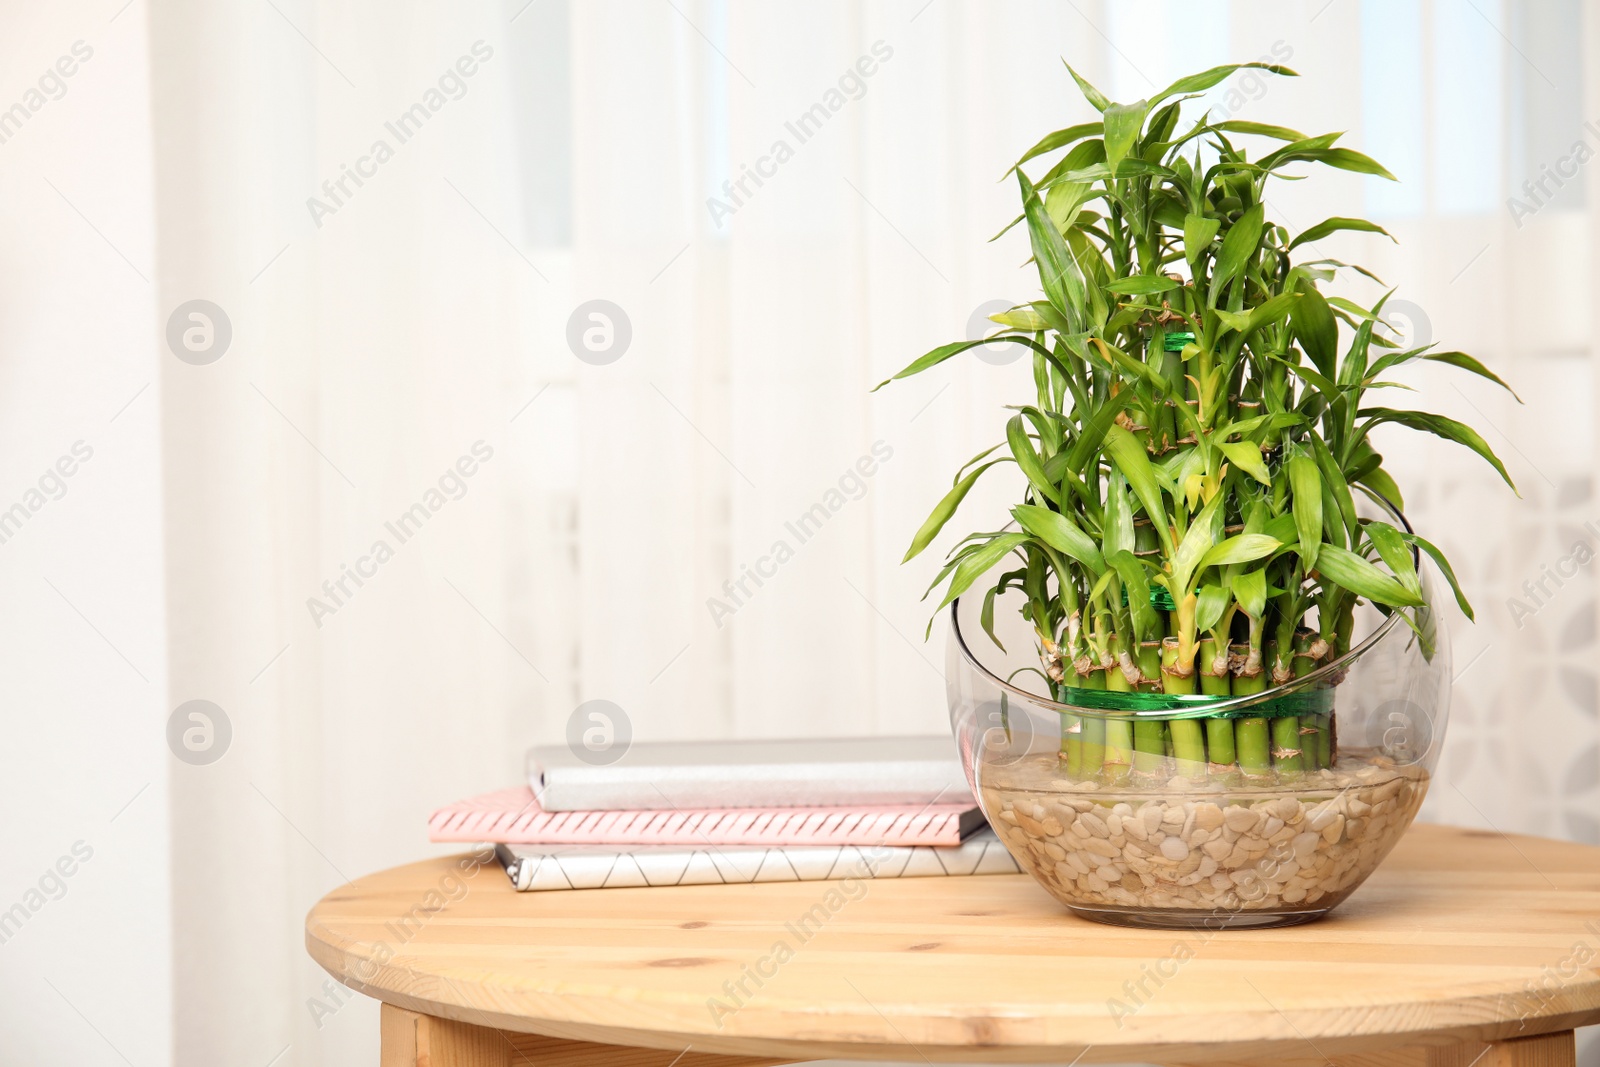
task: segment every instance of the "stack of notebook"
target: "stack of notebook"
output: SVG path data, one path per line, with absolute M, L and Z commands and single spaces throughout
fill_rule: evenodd
M 984 823 L 948 737 L 797 741 L 634 744 L 619 761 L 599 767 L 579 759 L 565 747 L 537 747 L 528 754 L 528 785 L 475 797 L 440 809 L 430 817 L 430 838 L 438 842 L 492 843 L 517 890 L 535 890 L 1016 872 L 1016 865 Z

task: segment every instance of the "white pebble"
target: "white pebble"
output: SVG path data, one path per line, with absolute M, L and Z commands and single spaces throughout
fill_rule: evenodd
M 1226 826 L 1236 832 L 1243 833 L 1248 832 L 1256 826 L 1258 821 L 1258 814 L 1250 808 L 1240 805 L 1232 805 L 1225 810 L 1224 817 Z
M 1160 852 L 1168 859 L 1174 861 L 1182 861 L 1188 858 L 1190 853 L 1190 848 L 1184 841 L 1177 837 L 1168 837 L 1160 844 Z

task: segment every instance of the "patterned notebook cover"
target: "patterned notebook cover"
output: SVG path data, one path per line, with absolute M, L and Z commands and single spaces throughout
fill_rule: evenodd
M 699 848 L 738 846 L 959 846 L 965 837 L 984 825 L 982 814 L 971 800 L 950 804 L 856 808 L 750 809 L 646 811 L 544 812 L 528 786 L 496 791 L 443 807 L 429 817 L 429 836 L 431 841 L 543 845 L 654 845 Z
M 1018 866 L 987 825 L 956 847 L 918 847 L 872 846 L 756 848 L 744 847 L 697 849 L 655 846 L 621 849 L 590 846 L 550 847 L 498 844 L 495 849 L 516 890 L 528 891 L 738 883 L 1021 873 Z

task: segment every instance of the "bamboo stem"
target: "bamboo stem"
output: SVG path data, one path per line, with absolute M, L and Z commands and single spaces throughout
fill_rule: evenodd
M 1104 720 L 1105 738 L 1105 752 L 1103 762 L 1104 780 L 1109 784 L 1124 784 L 1129 779 L 1133 764 L 1134 738 L 1131 722 L 1127 718 L 1108 717 Z M 1126 675 L 1117 667 L 1111 666 L 1104 669 L 1105 689 L 1111 692 L 1131 692 L 1133 688 Z M 1114 646 L 1118 643 L 1114 634 L 1110 643 Z
M 1280 779 L 1288 781 L 1299 778 L 1304 772 L 1303 754 L 1300 747 L 1302 743 L 1300 730 L 1301 719 L 1294 716 L 1281 716 L 1272 720 L 1273 757 Z
M 1238 772 L 1233 720 L 1221 717 L 1204 719 L 1210 776 L 1228 779 L 1237 777 Z M 1201 640 L 1199 647 L 1199 670 L 1201 692 L 1210 695 L 1231 695 L 1232 681 L 1226 654 L 1219 657 L 1216 639 L 1209 637 Z
M 1321 716 L 1307 716 L 1300 719 L 1298 746 L 1301 750 L 1303 770 L 1314 771 L 1321 768 L 1321 753 L 1323 746 Z M 1304 677 L 1315 669 L 1316 663 L 1310 651 L 1315 634 L 1308 630 L 1301 630 L 1296 635 L 1292 667 L 1295 678 Z
M 1108 785 L 1125 785 L 1131 777 L 1135 740 L 1132 723 L 1126 718 L 1111 717 L 1103 720 L 1104 742 L 1103 776 Z
M 1272 769 L 1271 739 L 1267 719 L 1260 717 L 1238 719 L 1234 724 L 1237 746 L 1238 764 L 1243 774 L 1248 777 L 1259 778 L 1270 776 Z
M 1140 687 L 1160 690 L 1162 686 L 1161 677 L 1161 659 L 1162 641 L 1158 639 L 1141 642 L 1138 651 L 1137 662 L 1141 675 Z
M 1177 773 L 1186 777 L 1200 779 L 1207 776 L 1207 752 L 1204 728 L 1200 719 L 1173 719 L 1169 725 Z
M 1167 756 L 1168 741 L 1165 724 L 1161 719 L 1140 719 L 1134 721 L 1132 726 L 1133 734 L 1135 768 L 1144 778 L 1165 778 L 1164 767 Z
M 1193 694 L 1195 690 L 1193 651 L 1189 650 L 1189 658 L 1185 659 L 1183 653 L 1182 639 L 1178 637 L 1167 637 L 1162 644 L 1161 670 L 1163 691 L 1170 694 Z
M 1082 744 L 1083 721 L 1081 716 L 1070 713 L 1061 713 L 1061 730 L 1060 759 L 1064 763 L 1067 777 L 1076 781 L 1082 774 Z
M 1082 717 L 1082 735 L 1079 780 L 1088 780 L 1094 778 L 1100 771 L 1103 765 L 1106 748 L 1106 720 L 1100 716 L 1086 715 Z

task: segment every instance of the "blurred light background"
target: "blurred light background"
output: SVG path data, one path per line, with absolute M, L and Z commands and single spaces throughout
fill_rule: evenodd
M 1478 624 L 1455 620 L 1457 687 L 1447 750 L 1426 818 L 1600 843 L 1600 725 L 1596 719 L 1595 567 L 1600 515 L 1594 496 L 1596 155 L 1600 144 L 1600 9 L 1571 0 L 1312 0 L 1308 3 L 910 0 L 785 4 L 735 0 L 538 0 L 446 5 L 274 0 L 101 0 L 44 6 L 5 0 L 0 49 L 0 512 L 23 505 L 0 539 L 0 669 L 7 742 L 0 750 L 0 790 L 10 826 L 0 867 L 0 911 L 50 890 L 0 942 L 0 1018 L 5 1062 L 268 1067 L 376 1062 L 377 1006 L 361 996 L 332 1004 L 301 942 L 305 910 L 348 877 L 430 854 L 423 819 L 434 806 L 519 779 L 527 745 L 561 739 L 580 701 L 615 700 L 641 739 L 943 731 L 941 623 L 923 643 L 931 556 L 900 568 L 902 551 L 958 463 L 1002 437 L 1003 405 L 1028 387 L 1028 365 L 1002 349 L 869 396 L 876 381 L 1038 289 L 1020 230 L 986 243 L 1016 212 L 1006 166 L 1043 133 L 1091 116 L 1061 66 L 1063 56 L 1119 100 L 1220 62 L 1271 58 L 1304 76 L 1237 78 L 1208 94 L 1215 111 L 1316 132 L 1335 130 L 1394 170 L 1399 185 L 1333 171 L 1275 190 L 1271 212 L 1294 232 L 1330 215 L 1370 215 L 1400 240 L 1339 233 L 1317 246 L 1394 284 L 1398 331 L 1478 355 L 1515 384 L 1526 406 L 1445 367 L 1415 371 L 1419 404 L 1478 425 L 1518 479 L 1520 500 L 1461 449 L 1417 437 L 1389 438 L 1412 520 L 1447 549 L 1475 601 Z M 168 716 L 197 698 L 223 708 L 232 733 L 223 759 L 193 766 L 168 749 Z M 219 307 L 232 336 L 205 359 L 177 356 L 190 300 Z M 982 528 L 1016 487 L 993 481 L 956 526 Z M 787 527 L 820 503 L 827 515 L 802 543 Z M 604 361 L 581 343 L 587 328 L 614 331 Z M 75 849 L 92 853 L 67 879 L 44 876 Z M 575 311 L 594 299 L 615 304 L 608 323 Z M 423 502 L 403 542 L 386 527 Z M 846 476 L 881 441 L 873 475 Z

